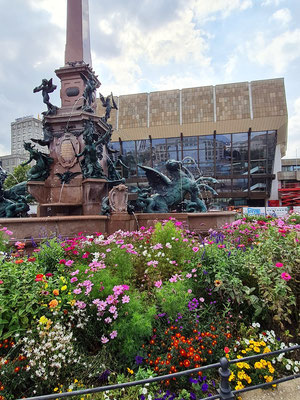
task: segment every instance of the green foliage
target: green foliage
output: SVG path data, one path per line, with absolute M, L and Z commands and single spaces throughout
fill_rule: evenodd
M 3 186 L 5 190 L 6 189 L 9 189 L 15 185 L 19 183 L 23 182 L 27 180 L 27 174 L 30 168 L 31 168 L 30 165 L 25 165 L 27 166 L 18 165 L 20 166 L 15 167 L 12 174 L 9 174 L 5 181 Z
M 63 259 L 65 254 L 60 240 L 56 238 L 48 239 L 43 243 L 42 243 L 40 247 L 40 251 L 37 256 L 37 261 L 42 270 L 49 272 L 52 272 L 56 270 L 60 260 Z
M 0 337 L 4 339 L 7 338 L 12 337 L 23 332 L 30 327 L 32 323 L 40 312 L 40 290 L 38 285 L 34 285 L 36 274 L 42 271 L 37 264 L 24 262 L 16 265 L 13 261 L 3 263 L 0 268 L 0 280 L 3 282 L 0 286 Z
M 188 281 L 180 280 L 174 283 L 166 282 L 160 289 L 156 290 L 156 302 L 158 309 L 160 313 L 166 313 L 171 319 L 175 319 L 178 313 L 184 313 L 187 307 L 188 301 L 192 298 L 192 294 L 188 293 L 189 285 Z M 177 300 L 180 299 L 180 301 Z
M 135 292 L 130 295 L 130 303 L 125 305 L 122 310 L 122 315 L 115 324 L 115 328 L 118 332 L 118 336 L 123 345 L 119 349 L 121 360 L 125 360 L 132 363 L 146 337 L 150 336 L 156 312 L 156 306 L 147 304 L 147 296 L 144 294 L 140 294 Z M 126 324 L 124 324 L 124 320 L 126 320 Z

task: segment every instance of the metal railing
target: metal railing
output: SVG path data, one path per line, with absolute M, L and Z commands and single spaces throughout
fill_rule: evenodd
M 21 400 L 47 400 L 86 395 L 89 394 L 93 394 L 106 391 L 110 391 L 135 386 L 142 386 L 146 384 L 150 384 L 155 382 L 162 381 L 181 376 L 194 374 L 203 371 L 214 368 L 219 368 L 220 382 L 218 394 L 208 397 L 200 399 L 203 400 L 211 400 L 215 399 L 228 400 L 232 400 L 236 399 L 236 395 L 245 392 L 260 388 L 263 388 L 290 380 L 300 378 L 300 373 L 295 374 L 265 383 L 251 386 L 238 390 L 231 390 L 229 380 L 231 373 L 229 366 L 236 363 L 245 362 L 259 358 L 266 358 L 270 356 L 297 350 L 300 350 L 300 345 L 293 346 L 267 353 L 260 353 L 255 355 L 228 361 L 226 357 L 221 357 L 220 362 L 197 368 L 179 372 L 131 382 L 80 390 L 70 392 L 60 393 L 31 397 Z

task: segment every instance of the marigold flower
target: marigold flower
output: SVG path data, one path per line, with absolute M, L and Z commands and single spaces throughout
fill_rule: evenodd
M 49 306 L 50 308 L 54 308 L 58 305 L 58 301 L 54 299 L 55 300 L 53 300 L 49 302 Z
M 53 291 L 53 295 L 58 296 L 59 294 L 59 290 L 58 289 L 54 289 Z
M 14 370 L 15 374 L 16 373 L 20 371 L 20 367 L 16 367 Z

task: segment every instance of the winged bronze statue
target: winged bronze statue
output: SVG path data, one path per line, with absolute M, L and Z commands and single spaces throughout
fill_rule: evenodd
M 200 197 L 201 193 L 200 189 L 210 190 L 215 196 L 217 194 L 214 189 L 204 182 L 211 180 L 212 184 L 218 182 L 212 178 L 208 178 L 202 177 L 197 180 L 195 180 L 192 174 L 184 167 L 180 161 L 172 160 L 168 160 L 166 163 L 166 167 L 169 177 L 157 170 L 147 166 L 137 165 L 144 170 L 150 186 L 154 190 L 155 194 L 148 198 L 143 200 L 146 206 L 144 211 L 150 213 L 165 213 L 169 212 L 183 202 L 188 193 L 191 199 L 185 200 L 186 210 L 188 212 L 206 212 L 207 210 L 205 203 Z

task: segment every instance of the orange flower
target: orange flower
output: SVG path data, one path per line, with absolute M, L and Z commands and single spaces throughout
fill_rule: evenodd
M 24 262 L 24 260 L 23 259 L 19 259 L 15 261 L 15 264 L 20 264 Z
M 20 367 L 16 367 L 14 370 L 15 373 L 16 371 L 16 373 L 20 371 Z
M 190 365 L 190 361 L 189 360 L 185 360 L 183 363 L 185 367 L 189 367 Z
M 58 301 L 54 299 L 55 300 L 53 300 L 49 302 L 49 306 L 50 308 L 54 308 L 58 305 Z
M 59 294 L 59 290 L 58 289 L 54 289 L 53 291 L 53 295 L 58 296 Z

